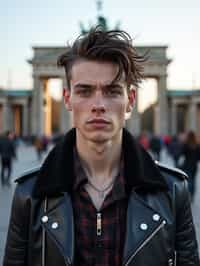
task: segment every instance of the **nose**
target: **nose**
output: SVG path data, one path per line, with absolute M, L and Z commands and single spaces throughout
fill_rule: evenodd
M 103 113 L 104 113 L 106 109 L 105 106 L 105 100 L 103 96 L 101 91 L 97 91 L 94 96 L 93 102 L 92 105 L 92 112 Z

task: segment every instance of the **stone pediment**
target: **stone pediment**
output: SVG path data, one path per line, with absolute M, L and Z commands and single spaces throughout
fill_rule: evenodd
M 35 64 L 43 64 L 41 65 L 48 64 L 53 64 L 53 65 L 57 63 L 57 59 L 59 56 L 60 55 L 66 51 L 66 47 L 33 47 L 34 53 L 34 57 L 30 60 L 28 60 L 28 62 L 34 65 Z
M 50 64 L 55 65 L 57 62 L 58 57 L 66 51 L 67 47 L 54 47 L 46 46 L 42 47 L 38 46 L 39 47 L 35 46 L 34 48 L 33 46 L 34 55 L 32 59 L 28 60 L 28 62 L 34 65 L 36 64 L 38 65 L 42 64 L 43 65 L 48 65 Z M 146 53 L 148 54 L 148 60 L 145 65 L 152 64 L 163 64 L 167 65 L 171 61 L 167 58 L 166 51 L 168 47 L 166 46 L 136 46 L 136 51 L 137 49 L 138 53 L 142 55 Z

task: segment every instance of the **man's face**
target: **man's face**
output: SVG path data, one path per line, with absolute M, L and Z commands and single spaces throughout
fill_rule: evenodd
M 118 66 L 114 64 L 105 62 L 104 63 L 95 61 L 84 60 L 75 63 L 72 68 L 70 86 L 71 84 L 70 90 L 66 89 L 64 91 L 64 99 L 67 109 L 72 112 L 73 125 L 77 130 L 78 135 L 80 135 L 86 140 L 101 142 L 113 139 L 120 133 L 124 125 L 126 115 L 131 112 L 135 95 L 134 90 L 127 94 L 127 88 L 123 79 L 112 83 L 118 71 Z

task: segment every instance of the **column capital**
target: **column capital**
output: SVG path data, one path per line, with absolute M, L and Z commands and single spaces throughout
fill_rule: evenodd
M 42 77 L 38 74 L 33 73 L 32 76 L 33 79 L 40 79 Z
M 3 103 L 2 102 L 3 106 L 9 107 L 9 101 L 7 97 L 6 97 Z
M 28 100 L 27 100 L 22 103 L 23 107 L 27 107 L 28 105 Z
M 166 73 L 164 74 L 163 72 L 161 75 L 160 73 L 157 77 L 158 80 L 164 78 L 166 79 L 168 76 L 168 74 Z

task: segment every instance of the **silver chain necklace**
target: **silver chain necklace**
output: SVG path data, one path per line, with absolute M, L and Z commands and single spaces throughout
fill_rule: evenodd
M 105 195 L 105 192 L 109 189 L 110 189 L 113 184 L 115 180 L 115 178 L 113 178 L 111 182 L 107 185 L 108 186 L 103 189 L 102 190 L 98 188 L 93 184 L 92 183 L 88 178 L 88 184 L 97 192 L 98 192 L 99 197 L 102 199 L 104 199 Z

